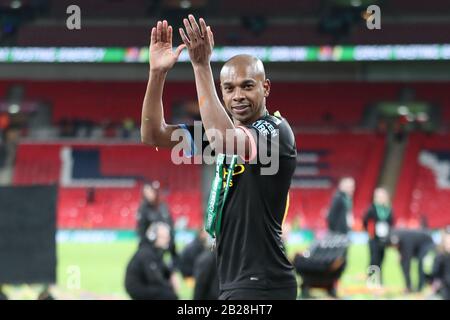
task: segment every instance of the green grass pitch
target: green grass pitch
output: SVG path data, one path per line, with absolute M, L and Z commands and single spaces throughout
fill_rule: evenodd
M 126 266 L 137 246 L 136 241 L 119 241 L 121 242 L 88 244 L 72 243 L 62 243 L 58 245 L 58 264 L 57 268 L 58 282 L 56 289 L 62 297 L 88 299 L 128 299 L 123 285 Z M 339 286 L 339 296 L 350 299 L 403 298 L 402 293 L 404 283 L 400 268 L 398 253 L 393 249 L 388 249 L 384 264 L 384 289 L 368 289 L 366 272 L 368 264 L 368 249 L 366 245 L 352 245 L 349 250 L 347 269 L 341 278 Z M 181 286 L 180 299 L 190 299 L 192 294 L 192 286 L 179 278 Z M 299 246 L 288 246 L 288 252 L 291 257 L 296 252 L 303 248 Z M 318 298 L 325 296 L 316 289 Z M 413 281 L 417 278 L 413 271 Z

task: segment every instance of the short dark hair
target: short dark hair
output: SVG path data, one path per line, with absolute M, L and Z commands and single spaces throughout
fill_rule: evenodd
M 144 187 L 147 186 L 149 186 L 156 190 L 160 189 L 160 182 L 158 180 L 155 180 L 151 181 L 147 181 L 144 183 Z

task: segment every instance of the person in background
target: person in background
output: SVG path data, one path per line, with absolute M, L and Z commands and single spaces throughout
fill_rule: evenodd
M 202 227 L 202 229 L 198 231 L 197 235 L 193 241 L 186 245 L 186 246 L 180 255 L 179 262 L 179 269 L 183 276 L 184 277 L 192 277 L 193 273 L 194 265 L 198 257 L 204 252 L 207 247 L 208 235 L 206 231 Z
M 450 225 L 447 226 L 442 234 L 441 244 L 439 248 L 439 252 L 434 261 L 432 274 L 433 284 L 433 290 L 439 294 L 444 300 L 450 300 Z
M 413 292 L 411 281 L 411 262 L 414 257 L 418 260 L 418 268 L 419 280 L 417 288 L 417 291 L 421 291 L 425 283 L 426 276 L 424 271 L 423 262 L 424 257 L 432 250 L 435 248 L 435 244 L 431 236 L 428 231 L 419 229 L 415 230 L 407 229 L 399 229 L 391 232 L 390 239 L 390 244 L 398 249 L 400 256 L 400 262 L 406 285 L 406 292 Z
M 168 249 L 171 254 L 173 267 L 177 267 L 179 258 L 178 255 L 175 242 L 175 235 L 174 222 L 169 212 L 167 205 L 161 200 L 160 191 L 160 184 L 157 180 L 143 185 L 143 198 L 137 213 L 137 231 L 139 238 L 140 245 L 149 241 L 146 236 L 146 232 L 151 225 L 156 222 L 164 222 L 169 226 L 171 239 Z
M 147 241 L 141 244 L 127 266 L 125 278 L 125 288 L 130 297 L 134 300 L 175 300 L 178 298 L 176 293 L 177 287 L 175 275 L 172 271 L 165 263 L 163 259 L 164 253 L 168 248 L 170 244 L 170 227 L 166 224 L 162 222 L 155 222 L 150 225 L 146 233 Z
M 200 254 L 195 261 L 193 268 L 193 275 L 195 280 L 195 284 L 193 298 L 195 300 L 218 300 L 220 294 L 218 272 L 216 260 L 216 254 L 213 249 L 212 242 L 208 241 L 205 245 L 204 249 Z
M 348 234 L 352 227 L 353 222 L 352 211 L 353 196 L 355 189 L 355 180 L 350 177 L 344 177 L 339 182 L 338 189 L 333 198 L 331 206 L 327 217 L 328 227 L 329 231 L 334 233 L 341 234 Z
M 388 243 L 390 230 L 393 225 L 393 214 L 390 202 L 390 198 L 386 189 L 382 188 L 376 188 L 374 194 L 373 203 L 367 211 L 363 220 L 364 229 L 368 232 L 369 238 L 370 262 L 370 266 L 377 266 L 381 272 L 382 270 L 382 265 L 384 258 L 386 246 Z M 383 279 L 380 273 L 380 281 Z

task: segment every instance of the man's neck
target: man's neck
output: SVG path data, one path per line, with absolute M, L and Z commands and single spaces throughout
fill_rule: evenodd
M 249 125 L 253 123 L 258 119 L 259 119 L 264 116 L 267 112 L 267 110 L 265 106 L 264 106 L 259 113 L 255 114 L 256 115 L 247 121 L 243 122 L 241 122 L 235 119 L 233 119 L 233 122 L 235 126 L 242 126 Z

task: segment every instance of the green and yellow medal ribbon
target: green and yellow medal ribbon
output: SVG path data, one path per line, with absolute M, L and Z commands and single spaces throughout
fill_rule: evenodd
M 224 172 L 226 156 L 225 154 L 218 154 L 216 165 L 215 174 L 211 187 L 211 192 L 209 198 L 205 216 L 205 229 L 214 239 L 219 235 L 221 227 L 222 213 L 228 193 L 230 187 L 230 183 L 232 178 L 237 161 L 237 155 L 231 156 L 230 164 L 224 175 Z M 223 183 L 226 178 L 226 184 Z M 221 197 L 222 193 L 224 197 Z

